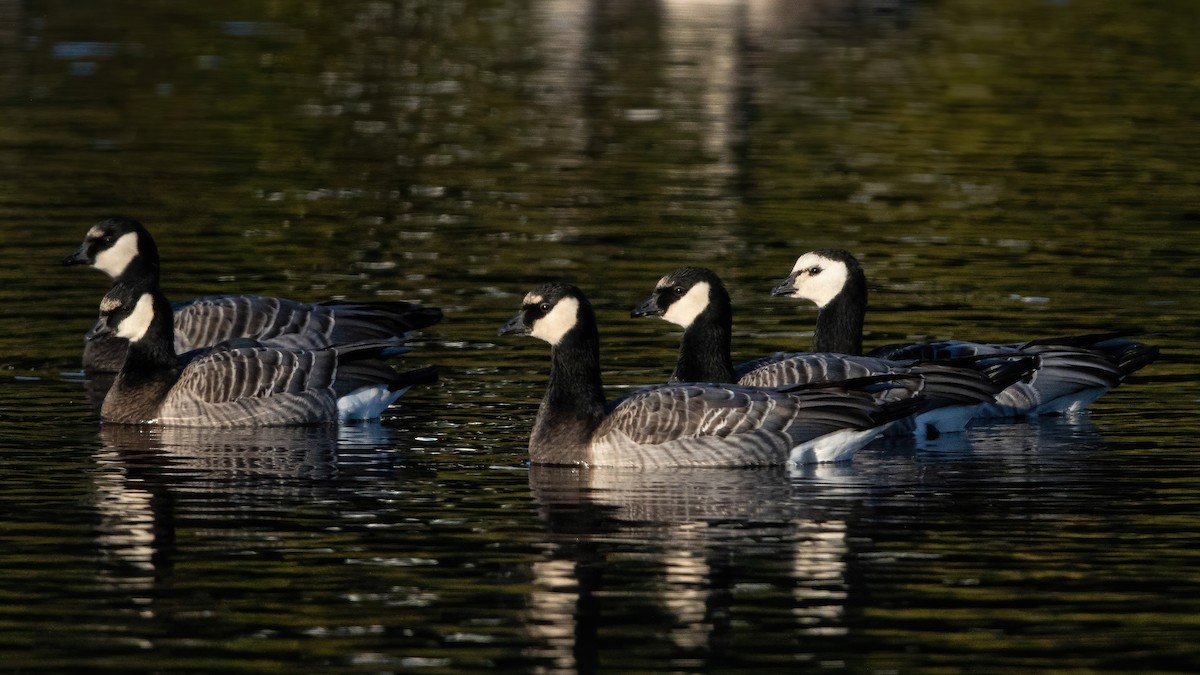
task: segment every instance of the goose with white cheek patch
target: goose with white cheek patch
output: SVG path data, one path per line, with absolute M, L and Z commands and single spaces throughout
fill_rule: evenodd
M 1038 358 L 1038 367 L 999 394 L 996 403 L 984 408 L 983 416 L 1002 417 L 1046 415 L 1082 410 L 1134 372 L 1156 359 L 1159 353 L 1158 348 L 1122 338 L 1126 333 L 1113 332 L 1032 340 L 1024 343 L 996 344 L 955 340 L 887 345 L 871 351 L 869 355 L 891 360 L 927 360 L 1022 355 Z M 806 253 L 798 258 L 789 276 L 777 285 L 772 294 L 810 300 L 818 306 L 818 312 L 814 337 L 814 350 L 858 354 L 862 351 L 863 329 L 868 297 L 866 275 L 858 260 L 846 250 L 824 249 Z
M 547 386 L 530 435 L 529 450 L 532 463 L 601 466 L 655 467 L 769 465 L 842 461 L 882 433 L 881 426 L 908 414 L 924 402 L 918 394 L 893 402 L 877 402 L 869 393 L 840 389 L 819 389 L 794 393 L 732 385 L 677 384 L 643 388 L 610 403 L 605 402 L 600 372 L 599 339 L 594 310 L 580 290 L 566 283 L 547 283 L 527 294 L 519 312 L 500 329 L 500 334 L 530 335 L 551 344 L 551 367 Z
M 211 349 L 182 366 L 173 348 L 173 332 L 170 302 L 157 290 L 130 293 L 114 288 L 103 298 L 97 323 L 88 335 L 90 340 L 112 333 L 129 342 L 127 357 L 102 403 L 101 418 L 108 423 L 203 427 L 248 427 L 307 425 L 376 418 L 411 386 L 436 381 L 436 371 L 431 367 L 399 373 L 382 360 L 398 349 L 386 341 L 353 343 L 312 350 L 249 346 Z
M 413 332 L 438 323 L 442 317 L 440 309 L 402 301 L 365 302 L 339 301 L 308 303 L 274 297 L 243 295 L 223 295 L 198 298 L 173 305 L 175 316 L 174 348 L 180 354 L 226 341 L 247 338 L 273 346 L 296 349 L 316 349 L 334 344 L 387 339 L 398 345 Z M 100 222 L 88 230 L 81 246 L 63 260 L 63 265 L 90 265 L 113 278 L 113 287 L 132 293 L 160 288 L 160 259 L 155 240 L 141 223 L 132 218 L 117 216 Z M 85 342 L 82 367 L 90 373 L 116 372 L 123 362 L 127 343 L 112 334 Z
M 887 361 L 883 359 L 826 352 L 814 353 L 778 353 L 734 366 L 731 358 L 732 304 L 727 289 L 716 273 L 703 267 L 683 267 L 662 278 L 649 298 L 631 312 L 633 317 L 658 316 L 684 329 L 671 382 L 735 383 L 744 386 L 777 388 L 804 384 L 833 383 L 850 379 L 886 375 L 912 375 L 913 379 L 896 381 L 896 387 L 916 388 L 925 395 L 926 404 L 911 417 L 889 426 L 888 432 L 911 432 L 919 437 L 962 431 L 983 406 L 996 403 L 995 396 L 1034 367 L 1033 358 L 1016 358 L 986 365 L 970 363 L 968 367 L 946 364 Z M 884 401 L 901 393 L 890 388 L 875 392 Z

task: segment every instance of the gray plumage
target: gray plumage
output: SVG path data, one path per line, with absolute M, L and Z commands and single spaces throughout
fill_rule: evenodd
M 578 289 L 565 283 L 544 284 L 527 295 L 521 311 L 501 329 L 501 334 L 533 335 L 551 343 L 552 363 L 548 385 L 530 435 L 529 454 L 533 463 L 647 467 L 760 465 L 844 460 L 881 433 L 880 426 L 909 413 L 922 402 L 919 395 L 892 403 L 881 403 L 866 392 L 831 389 L 791 393 L 732 385 L 676 384 L 644 388 L 606 405 L 599 370 L 599 340 L 593 308 Z
M 1156 359 L 1159 353 L 1158 348 L 1122 338 L 1127 333 L 1115 332 L 1057 337 L 1010 344 L 993 344 L 953 340 L 939 342 L 894 344 L 875 349 L 868 355 L 891 360 L 926 360 L 937 359 L 1030 357 L 1036 359 L 1038 366 L 996 396 L 996 402 L 983 408 L 983 415 L 999 417 L 1050 414 L 1081 410 L 1118 384 L 1127 376 Z M 826 249 L 807 253 L 798 258 L 790 275 L 775 287 L 773 294 L 811 300 L 819 307 L 814 342 L 822 349 L 857 354 L 861 349 L 863 325 L 867 305 L 866 274 L 853 254 L 839 249 Z
M 342 343 L 381 340 L 389 340 L 399 344 L 414 331 L 436 324 L 443 318 L 440 309 L 402 301 L 357 302 L 353 301 L 300 302 L 282 298 L 246 295 L 222 295 L 203 297 L 173 305 L 175 324 L 174 343 L 176 352 L 180 354 L 232 340 L 250 339 L 268 346 L 296 349 L 316 349 Z M 156 243 L 142 224 L 132 218 L 114 217 L 101 222 L 89 229 L 81 246 L 62 262 L 66 265 L 90 264 L 113 277 L 113 286 L 131 294 L 160 287 L 160 262 Z M 113 334 L 85 342 L 82 367 L 89 372 L 116 372 L 124 361 L 127 343 Z
M 672 381 L 694 381 L 736 384 L 755 387 L 787 387 L 806 384 L 831 383 L 852 379 L 883 375 L 912 376 L 896 380 L 893 387 L 879 388 L 874 394 L 881 400 L 895 400 L 919 391 L 925 395 L 924 413 L 937 409 L 994 404 L 996 395 L 1032 367 L 1032 360 L 980 364 L 961 358 L 962 365 L 905 362 L 833 353 L 778 353 L 733 366 L 730 355 L 732 324 L 732 303 L 723 282 L 711 269 L 685 266 L 661 278 L 650 297 L 631 312 L 633 316 L 659 316 L 684 328 Z M 974 414 L 974 408 L 955 411 L 941 410 L 935 415 L 924 415 L 909 425 L 893 426 L 893 430 L 915 430 L 923 434 L 928 424 L 938 431 L 959 431 Z
M 398 373 L 383 361 L 395 348 L 387 341 L 355 343 L 311 350 L 256 346 L 212 349 L 181 366 L 172 348 L 170 304 L 156 290 L 129 297 L 115 290 L 106 295 L 97 325 L 89 335 L 101 335 L 113 332 L 130 340 L 127 358 L 101 405 L 101 418 L 110 423 L 218 427 L 305 425 L 375 417 L 411 385 L 435 380 L 437 375 L 431 368 Z

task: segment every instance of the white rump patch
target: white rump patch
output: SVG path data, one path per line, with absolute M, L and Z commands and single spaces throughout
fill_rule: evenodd
M 143 338 L 148 330 L 154 318 L 153 296 L 149 293 L 143 293 L 139 299 L 132 313 L 121 321 L 114 333 L 119 337 L 127 339 L 132 342 L 136 342 Z
M 794 266 L 792 272 L 795 276 L 794 289 L 790 297 L 810 300 L 820 307 L 824 307 L 841 292 L 848 278 L 848 269 L 844 262 L 831 260 L 812 251 L 799 257 Z M 815 267 L 822 269 L 818 274 L 812 275 L 809 270 Z
M 547 315 L 535 321 L 530 334 L 555 346 L 577 323 L 579 303 L 575 297 L 565 296 L 557 302 Z M 540 302 L 539 297 L 533 304 Z
M 120 236 L 113 245 L 97 254 L 93 266 L 97 269 L 114 278 L 122 274 L 129 264 L 138 254 L 138 236 L 136 232 L 130 232 Z
M 663 319 L 685 328 L 689 327 L 695 320 L 709 305 L 710 291 L 710 286 L 708 282 L 702 281 L 696 284 L 682 297 L 670 304 L 662 315 Z
M 865 430 L 857 430 L 845 429 L 824 435 L 792 448 L 788 463 L 797 464 L 805 464 L 850 461 L 858 450 L 883 434 L 884 430 L 881 426 Z
M 372 385 L 363 387 L 337 399 L 338 418 L 341 422 L 357 420 L 369 420 L 378 418 L 392 403 L 409 389 L 405 388 L 394 391 L 389 391 L 386 385 Z

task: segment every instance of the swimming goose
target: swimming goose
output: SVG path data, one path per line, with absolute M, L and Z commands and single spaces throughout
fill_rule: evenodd
M 888 431 L 910 431 L 922 438 L 931 431 L 938 433 L 962 431 L 973 416 L 980 412 L 979 406 L 995 404 L 995 396 L 1032 369 L 1032 359 L 1016 359 L 989 364 L 970 363 L 968 367 L 946 364 L 891 361 L 883 359 L 826 352 L 812 353 L 778 353 L 734 366 L 731 359 L 732 303 L 723 282 L 712 270 L 700 267 L 683 267 L 662 278 L 649 298 L 631 312 L 632 317 L 658 316 L 683 328 L 676 367 L 669 381 L 728 383 L 759 387 L 779 387 L 813 383 L 832 383 L 842 380 L 888 374 L 918 376 L 924 380 L 925 406 L 906 424 L 891 426 Z
M 271 346 L 300 349 L 314 349 L 334 344 L 375 340 L 401 341 L 410 332 L 436 324 L 443 317 L 439 309 L 401 301 L 370 302 L 332 301 L 309 303 L 280 298 L 244 295 L 225 295 L 204 297 L 174 304 L 175 350 L 180 354 L 235 338 L 250 338 Z M 89 229 L 81 246 L 62 261 L 64 265 L 90 265 L 112 277 L 114 287 L 122 286 L 137 292 L 160 287 L 160 259 L 155 241 L 143 225 L 135 219 L 119 216 L 102 221 Z M 83 365 L 88 372 L 114 372 L 120 369 L 127 344 L 112 334 L 85 342 Z
M 399 373 L 382 361 L 397 349 L 389 340 L 344 344 L 313 350 L 243 345 L 252 341 L 211 348 L 182 365 L 173 348 L 172 312 L 169 301 L 156 289 L 131 292 L 125 288 L 113 288 L 102 300 L 99 319 L 87 337 L 94 340 L 111 332 L 129 343 L 127 356 L 101 406 L 101 419 L 113 423 L 208 427 L 289 426 L 376 418 L 412 385 L 436 381 L 436 373 L 432 367 Z
M 599 364 L 599 337 L 593 308 L 580 290 L 566 283 L 547 283 L 526 294 L 520 311 L 500 329 L 500 334 L 530 335 L 551 344 L 551 365 L 548 385 L 530 434 L 529 450 L 532 463 L 649 467 L 692 466 L 731 466 L 842 461 L 882 432 L 880 426 L 908 413 L 924 401 L 920 395 L 893 402 L 878 403 L 869 393 L 830 389 L 791 393 L 731 385 L 675 384 L 644 388 L 607 404 L 604 397 Z
M 1159 352 L 1157 348 L 1122 338 L 1122 332 L 1041 339 L 1022 343 L 994 344 L 955 340 L 887 345 L 873 350 L 869 355 L 887 359 L 936 359 L 1019 354 L 1037 356 L 1040 366 L 997 396 L 997 404 L 986 407 L 985 415 L 997 417 L 1050 414 L 1082 410 L 1119 383 L 1128 375 L 1156 359 Z M 806 253 L 798 258 L 789 276 L 776 286 L 772 294 L 811 300 L 818 308 L 813 349 L 861 354 L 864 316 L 867 308 L 866 276 L 858 260 L 846 250 L 824 249 Z

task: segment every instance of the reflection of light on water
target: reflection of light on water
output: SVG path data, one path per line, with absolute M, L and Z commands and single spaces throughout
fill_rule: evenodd
M 705 523 L 685 523 L 671 528 L 664 538 L 672 543 L 663 559 L 665 575 L 663 581 L 662 602 L 675 618 L 676 626 L 670 633 L 672 641 L 681 648 L 692 649 L 701 647 L 708 643 L 712 628 L 707 619 L 707 604 L 710 593 L 709 580 L 712 575 L 712 570 L 705 558 Z
M 575 576 L 576 565 L 574 561 L 561 559 L 536 562 L 532 567 L 534 589 L 529 595 L 529 613 L 532 619 L 526 623 L 530 634 L 544 643 L 545 647 L 528 650 L 527 654 L 536 658 L 549 659 L 553 664 L 552 672 L 572 672 L 576 670 L 574 648 L 577 631 L 575 610 L 578 603 L 579 584 Z
M 128 567 L 143 573 L 153 572 L 155 567 L 152 559 L 156 549 L 155 518 L 153 506 L 154 497 L 143 479 L 130 476 L 114 451 L 106 450 L 98 456 L 100 471 L 95 478 L 96 506 L 100 521 L 97 527 L 97 539 L 102 557 L 112 566 Z M 139 575 L 131 577 L 110 576 L 106 580 L 116 585 L 145 589 L 152 585 L 152 576 Z
M 845 577 L 846 557 L 848 553 L 846 538 L 846 524 L 842 521 L 824 521 L 819 523 L 799 520 L 794 522 L 795 534 L 792 563 L 794 579 L 804 581 L 795 585 L 793 592 L 794 603 L 793 612 L 802 633 L 817 635 L 838 635 L 847 632 L 842 620 L 847 594 Z
M 795 633 L 822 636 L 844 634 L 843 615 L 847 598 L 846 563 L 848 555 L 847 524 L 824 509 L 814 510 L 813 493 L 827 498 L 857 483 L 852 466 L 814 466 L 791 472 L 781 467 L 757 470 L 686 469 L 661 471 L 531 466 L 531 492 L 555 541 L 547 560 L 533 564 L 534 588 L 529 597 L 530 634 L 545 646 L 528 653 L 552 660 L 557 670 L 579 669 L 603 624 L 602 605 L 607 598 L 629 597 L 628 579 L 616 572 L 622 561 L 605 553 L 613 543 L 646 542 L 651 546 L 639 546 L 638 562 L 649 560 L 661 573 L 651 586 L 639 585 L 632 598 L 649 593 L 670 619 L 665 633 L 678 652 L 697 653 L 713 648 L 738 621 L 739 594 L 760 588 L 762 569 L 741 567 L 742 559 L 788 560 L 784 574 L 793 587 L 791 609 Z M 753 549 L 753 556 L 740 555 L 747 546 Z

